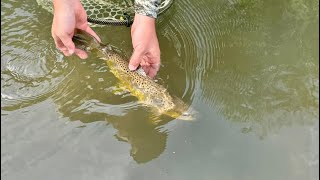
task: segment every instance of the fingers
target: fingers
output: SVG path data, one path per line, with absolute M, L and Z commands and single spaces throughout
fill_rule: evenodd
M 150 60 L 145 56 L 144 55 L 143 59 L 140 64 L 141 64 L 142 67 L 144 71 L 149 77 L 154 78 L 159 70 L 160 66 L 160 64 L 152 64 L 148 63 L 152 60 Z
M 160 64 L 153 64 L 152 66 L 153 68 L 156 72 L 159 71 L 160 67 Z
M 82 59 L 86 59 L 88 56 L 86 52 L 80 49 L 75 49 L 75 53 L 78 57 Z
M 56 46 L 65 56 L 69 56 L 73 54 L 73 53 L 78 56 L 78 57 L 82 59 L 86 59 L 88 56 L 88 54 L 84 51 L 80 49 L 76 48 L 75 47 L 74 43 L 73 43 L 72 39 L 65 35 L 62 36 L 62 38 L 60 38 L 56 35 L 53 33 L 52 32 L 52 36 L 54 40 Z M 93 32 L 91 28 L 90 30 Z M 99 40 L 101 39 L 96 39 Z
M 142 68 L 147 75 L 149 74 L 150 68 L 149 66 L 142 66 Z
M 56 47 L 64 53 L 64 55 L 69 56 L 73 54 L 75 50 L 75 46 L 71 38 L 67 35 L 58 36 L 54 34 L 52 34 L 52 36 L 54 39 L 54 40 Z
M 148 67 L 150 67 L 148 72 L 147 75 L 152 78 L 154 78 L 159 70 L 160 66 L 160 56 L 155 56 L 149 60 L 153 63 Z
M 147 74 L 149 76 L 152 78 L 154 78 L 156 75 L 160 67 L 160 64 L 152 64 L 154 65 L 150 65 L 153 67 L 149 68 L 149 70 Z
M 65 56 L 69 56 L 71 55 L 68 50 L 64 45 L 62 41 L 59 39 L 61 38 L 59 38 L 53 34 L 52 36 L 53 36 L 55 44 L 58 50 L 59 49 Z
M 66 47 L 70 55 L 72 55 L 74 53 L 75 49 L 75 44 L 73 42 L 71 37 L 67 35 L 63 35 L 59 37 L 64 46 Z
M 156 76 L 157 72 L 156 70 L 151 68 L 148 74 L 149 77 L 154 78 Z
M 90 26 L 88 26 L 84 29 L 82 29 L 93 36 L 100 42 L 101 42 L 101 40 L 99 36 L 92 30 Z
M 56 45 L 56 46 L 65 56 L 69 56 L 72 55 L 68 49 L 60 39 L 56 36 L 54 36 L 54 41 Z M 80 49 L 75 48 L 74 50 L 74 54 L 76 54 L 79 58 L 84 59 L 86 59 L 88 56 L 86 52 Z
M 139 65 L 143 57 L 143 50 L 141 48 L 137 47 L 134 51 L 129 63 L 129 68 L 131 71 L 136 70 L 136 69 Z

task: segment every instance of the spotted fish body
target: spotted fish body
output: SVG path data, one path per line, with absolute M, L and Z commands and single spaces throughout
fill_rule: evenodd
M 126 89 L 134 96 L 138 98 L 139 102 L 154 108 L 159 115 L 164 114 L 169 116 L 173 118 L 177 118 L 183 120 L 191 120 L 192 118 L 187 111 L 188 107 L 180 99 L 172 97 L 163 86 L 159 85 L 150 78 L 143 73 L 139 73 L 142 69 L 138 71 L 130 71 L 128 67 L 128 62 L 126 57 L 121 55 L 120 51 L 115 48 L 108 45 L 104 45 L 100 43 L 92 36 L 83 31 L 78 30 L 73 39 L 77 47 L 89 51 L 93 50 L 97 50 L 99 55 L 101 59 L 106 60 L 111 72 L 120 80 L 120 86 Z
M 109 53 L 109 57 L 106 58 L 107 63 L 110 68 L 111 72 L 120 80 L 121 84 L 126 88 L 135 96 L 139 99 L 139 101 L 151 106 L 156 107 L 161 114 L 169 110 L 174 108 L 174 104 L 172 98 L 165 88 L 156 83 L 150 78 L 139 73 L 135 71 L 130 71 L 128 67 L 128 62 L 123 60 L 125 58 L 117 53 Z

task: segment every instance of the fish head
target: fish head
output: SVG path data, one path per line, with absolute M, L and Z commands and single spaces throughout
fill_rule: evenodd
M 195 120 L 196 112 L 196 111 L 191 108 L 189 108 L 188 111 L 183 112 L 177 119 L 180 120 L 190 121 Z
M 175 119 L 179 120 L 190 121 L 195 120 L 195 117 L 197 113 L 194 109 L 190 107 L 181 100 L 175 97 L 173 99 L 174 107 L 165 113 L 167 115 Z
M 190 121 L 196 120 L 195 119 L 196 111 L 192 110 L 192 108 L 190 108 L 186 111 L 172 110 L 171 110 L 167 112 L 166 111 L 166 115 L 167 115 L 177 120 Z

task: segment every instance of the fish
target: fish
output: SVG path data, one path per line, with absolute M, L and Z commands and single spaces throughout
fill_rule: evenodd
M 131 71 L 128 67 L 128 58 L 117 48 L 109 44 L 104 44 L 100 42 L 94 37 L 86 32 L 82 30 L 77 29 L 74 34 L 72 39 L 76 47 L 83 50 L 87 52 L 97 52 L 98 59 L 105 60 L 110 70 L 119 81 L 120 87 L 121 87 L 129 92 L 138 99 L 138 102 L 149 107 L 151 107 L 155 115 L 158 117 L 165 115 L 178 120 L 185 120 L 187 121 L 194 120 L 195 111 L 192 109 L 178 97 L 170 95 L 166 88 L 159 84 L 154 81 L 153 79 L 146 75 L 141 67 L 134 71 Z

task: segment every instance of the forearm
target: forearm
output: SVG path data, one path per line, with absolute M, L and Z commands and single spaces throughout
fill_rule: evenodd
M 135 0 L 134 6 L 135 8 L 135 13 L 138 14 L 154 18 L 157 18 L 158 8 L 159 8 L 160 0 Z

